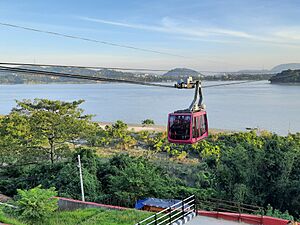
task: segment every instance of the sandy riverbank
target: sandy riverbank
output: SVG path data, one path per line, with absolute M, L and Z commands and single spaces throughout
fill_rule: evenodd
M 136 132 L 143 131 L 148 131 L 163 132 L 167 130 L 167 128 L 166 126 L 158 125 L 151 125 L 133 124 L 127 124 L 128 126 L 128 130 L 132 130 Z M 225 132 L 227 133 L 236 132 L 230 130 L 220 129 L 210 128 L 209 131 L 209 133 L 213 134 L 216 133 L 221 133 Z M 101 128 L 105 128 L 106 125 L 111 125 L 114 123 L 110 122 L 98 122 Z

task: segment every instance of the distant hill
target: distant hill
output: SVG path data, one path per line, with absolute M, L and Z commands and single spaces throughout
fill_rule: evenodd
M 295 70 L 300 69 L 300 63 L 288 63 L 286 64 L 281 64 L 274 67 L 270 70 L 241 70 L 234 73 L 236 74 L 272 74 L 279 73 L 285 70 Z
M 281 72 L 274 76 L 269 79 L 270 82 L 271 80 L 271 83 L 300 83 L 300 69 L 298 70 L 286 70 Z
M 286 64 L 281 64 L 276 66 L 271 69 L 272 72 L 279 73 L 285 70 L 299 70 L 300 68 L 300 63 L 290 63 Z
M 197 71 L 191 69 L 185 68 L 176 68 L 174 69 L 173 69 L 164 74 L 163 75 L 163 76 L 174 77 L 190 76 L 194 76 L 193 77 L 201 75 L 202 77 L 202 74 Z
M 32 83 L 30 84 L 40 83 L 93 83 L 94 81 L 81 80 L 72 78 L 50 76 L 36 75 L 25 74 L 12 72 L 4 72 L 0 71 L 0 84 L 25 84 Z M 131 73 L 105 69 L 99 70 L 88 69 L 82 68 L 60 67 L 49 66 L 37 67 L 24 66 L 20 68 L 43 70 L 44 71 L 63 73 L 87 75 L 89 76 L 104 77 L 134 79 L 138 74 Z

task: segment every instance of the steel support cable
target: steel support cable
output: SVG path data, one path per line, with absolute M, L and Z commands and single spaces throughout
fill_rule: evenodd
M 216 84 L 210 85 L 205 85 L 201 87 L 203 88 L 209 88 L 214 87 L 227 86 L 241 84 L 247 83 L 258 82 L 262 80 L 248 80 L 246 81 L 235 82 L 227 83 Z
M 148 49 L 132 46 L 114 43 L 111 42 L 94 39 L 77 36 L 60 33 L 51 31 L 44 30 L 28 27 L 18 25 L 7 23 L 0 22 L 1 27 L 2 26 L 11 27 L 19 29 L 41 33 L 43 33 L 57 36 L 64 37 L 72 39 L 76 39 L 90 42 L 99 43 L 112 46 L 117 47 L 125 48 L 135 50 L 146 52 L 149 52 L 164 55 L 173 56 L 177 57 L 186 58 L 185 56 L 174 54 L 169 53 L 155 50 Z

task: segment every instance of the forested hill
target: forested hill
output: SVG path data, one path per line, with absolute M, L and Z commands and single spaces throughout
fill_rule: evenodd
M 17 84 L 40 83 L 54 83 L 52 82 L 59 83 L 90 83 L 94 81 L 89 81 L 70 78 L 45 76 L 41 75 L 31 75 L 19 73 L 9 72 L 0 72 L 0 84 Z M 77 74 L 92 76 L 103 77 L 119 78 L 121 77 L 125 79 L 129 78 L 133 79 L 136 76 L 141 76 L 138 74 L 132 73 L 106 69 L 97 70 L 81 68 L 75 68 L 67 67 L 63 68 L 59 67 L 30 67 L 21 67 L 23 68 L 41 70 L 45 71 L 62 73 Z
M 191 69 L 185 68 L 177 68 L 173 69 L 164 74 L 163 76 L 172 77 L 172 76 L 175 77 L 186 76 L 190 76 L 194 77 L 195 75 L 195 77 L 201 75 L 199 72 Z
M 270 78 L 271 83 L 300 83 L 300 69 L 298 70 L 286 70 L 281 72 L 274 76 Z

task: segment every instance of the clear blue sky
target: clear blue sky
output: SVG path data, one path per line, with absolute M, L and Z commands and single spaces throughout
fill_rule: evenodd
M 189 67 L 201 70 L 214 70 L 261 69 L 268 69 L 277 64 L 292 62 L 300 62 L 300 1 L 296 0 L 189 0 L 105 0 L 68 1 L 62 0 L 41 1 L 35 0 L 0 0 L 0 22 L 4 22 L 73 35 L 166 52 L 186 56 L 183 58 L 149 53 L 75 40 L 0 26 L 0 61 L 12 61 L 109 66 L 143 67 L 158 68 Z

